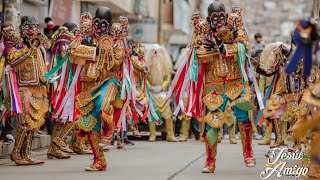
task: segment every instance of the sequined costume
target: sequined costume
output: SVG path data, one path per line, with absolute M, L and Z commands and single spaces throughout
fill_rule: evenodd
M 139 120 L 137 116 L 132 116 L 134 117 L 130 119 L 126 119 L 130 122 L 128 122 L 130 129 L 135 137 L 141 137 L 141 135 L 136 124 L 140 122 L 141 121 L 145 121 L 148 116 L 148 113 L 150 108 L 149 104 L 149 100 L 147 92 L 147 73 L 148 71 L 146 62 L 145 57 L 145 51 L 144 46 L 138 43 L 134 43 L 132 47 L 132 51 L 131 60 L 132 61 L 134 74 L 136 90 L 138 91 L 135 104 L 132 104 L 133 108 L 130 108 L 130 116 L 134 115 L 136 114 L 131 112 L 133 111 L 139 114 L 140 118 Z
M 148 114 L 150 110 L 149 100 L 147 92 L 147 73 L 148 71 L 146 62 L 145 57 L 145 47 L 141 44 L 136 42 L 132 39 L 128 39 L 128 43 L 131 48 L 131 61 L 133 66 L 134 82 L 133 87 L 134 85 L 137 92 L 136 99 L 137 100 L 133 103 L 132 101 L 130 108 L 128 110 L 128 115 L 127 120 L 129 128 L 132 132 L 135 137 L 139 137 L 143 136 L 139 133 L 138 126 L 137 124 L 141 121 L 146 121 Z
M 319 70 L 318 66 L 313 66 L 311 73 L 306 82 L 308 87 L 305 90 L 297 111 L 296 112 L 297 122 L 288 130 L 291 134 L 290 140 L 289 145 L 293 146 L 292 142 L 303 142 L 306 148 L 304 151 L 306 157 L 301 160 L 303 165 L 309 168 L 308 174 L 303 174 L 309 179 L 320 178 L 320 151 L 319 147 L 320 143 L 320 126 L 319 128 L 320 121 L 319 106 L 320 108 L 319 83 Z
M 124 149 L 124 142 L 130 142 L 126 136 L 125 138 L 125 134 L 129 130 L 133 132 L 133 136 L 140 138 L 142 136 L 139 131 L 137 124 L 141 121 L 145 121 L 148 116 L 149 108 L 146 83 L 146 73 L 147 69 L 144 55 L 144 50 L 142 45 L 137 43 L 130 37 L 127 40 L 128 48 L 130 48 L 130 58 L 132 66 L 132 74 L 134 77 L 131 82 L 132 82 L 131 86 L 136 93 L 135 97 L 136 101 L 131 101 L 126 111 L 126 120 L 128 128 L 126 132 L 123 129 L 118 129 L 113 133 L 111 128 L 105 123 L 102 128 L 103 130 L 103 135 L 101 143 L 102 147 L 107 145 L 112 142 L 112 138 L 116 139 L 117 143 L 117 149 Z M 117 104 L 122 102 L 120 101 L 116 101 L 115 104 Z
M 304 81 L 302 77 L 302 64 L 297 68 L 293 75 L 289 75 L 285 74 L 284 70 L 287 64 L 287 60 L 291 53 L 285 45 L 281 43 L 274 43 L 267 46 L 266 49 L 270 47 L 273 48 L 272 51 L 262 52 L 262 56 L 260 61 L 260 65 L 258 66 L 256 71 L 261 74 L 267 76 L 272 79 L 270 85 L 266 91 L 265 96 L 265 102 L 266 106 L 263 112 L 263 117 L 268 120 L 273 122 L 275 126 L 275 130 L 277 137 L 276 142 L 269 147 L 273 148 L 278 147 L 281 145 L 287 145 L 287 126 L 288 122 L 291 126 L 297 121 L 297 112 L 299 104 L 299 99 L 301 98 L 302 92 L 305 86 Z M 262 116 L 262 111 L 260 111 L 257 120 L 259 120 Z
M 311 179 L 316 178 L 320 178 L 320 145 L 320 116 L 319 112 L 320 102 L 320 85 L 318 81 L 311 84 L 309 89 L 306 89 L 302 100 L 303 108 L 301 105 L 299 108 L 300 113 L 297 113 L 300 117 L 297 123 L 291 128 L 293 136 L 298 142 L 302 139 L 305 139 L 305 146 L 307 146 L 305 153 L 309 158 L 302 159 L 302 164 L 309 168 L 308 174 L 304 175 Z M 319 79 L 319 71 L 316 72 L 316 78 Z M 306 138 L 309 136 L 308 141 Z
M 301 20 L 298 22 L 293 34 L 293 40 L 297 48 L 293 54 L 285 70 L 286 73 L 294 76 L 297 70 L 301 69 L 303 78 L 307 87 L 303 92 L 303 96 L 299 100 L 300 103 L 295 103 L 290 107 L 291 111 L 290 113 L 294 116 L 297 121 L 289 130 L 293 136 L 291 137 L 299 143 L 302 139 L 306 147 L 304 157 L 301 164 L 309 168 L 308 172 L 303 175 L 310 179 L 316 179 L 320 178 L 320 148 L 319 113 L 320 100 L 319 69 L 319 64 L 313 59 L 317 59 L 319 51 L 319 26 L 313 18 L 309 18 L 306 20 Z
M 264 126 L 265 128 L 265 133 L 263 139 L 259 142 L 257 143 L 260 145 L 270 145 L 271 143 L 271 138 L 272 134 L 273 126 L 272 122 L 270 122 L 264 119 L 263 119 L 258 122 L 257 121 L 258 126 Z M 273 52 L 274 48 L 273 46 L 266 46 L 268 47 L 264 47 L 264 49 L 260 50 L 262 52 L 254 54 L 255 57 L 252 56 L 253 59 L 254 57 L 254 61 L 258 63 L 264 61 L 260 59 L 268 59 L 270 53 Z M 269 88 L 273 77 L 269 77 L 259 74 L 257 74 L 257 77 L 259 77 L 259 85 L 260 91 L 264 94 L 267 92 L 268 86 Z
M 130 111 L 134 111 L 138 112 L 138 113 L 141 118 L 139 121 L 138 117 L 133 117 L 134 123 L 139 123 L 140 120 L 145 121 L 147 117 L 148 109 L 148 100 L 149 102 L 147 91 L 147 73 L 148 71 L 146 62 L 145 57 L 145 51 L 143 45 L 141 45 L 137 43 L 135 43 L 132 48 L 132 52 L 131 59 L 133 66 L 133 67 L 135 82 L 136 89 L 138 93 L 137 94 L 136 101 L 132 108 L 131 107 Z
M 48 111 L 48 106 L 46 80 L 44 79 L 44 75 L 46 72 L 45 55 L 45 51 L 42 45 L 46 39 L 45 35 L 40 34 L 38 28 L 38 23 L 34 17 L 28 16 L 21 17 L 20 34 L 14 32 L 11 26 L 7 27 L 3 31 L 6 40 L 5 43 L 5 55 L 10 82 L 11 111 L 17 114 L 16 119 L 19 125 L 16 134 L 14 148 L 11 154 L 11 160 L 15 162 L 18 165 L 30 165 L 43 163 L 44 161 L 31 158 L 31 147 L 34 131 L 40 128 L 45 122 L 45 116 Z
M 180 142 L 186 142 L 188 140 L 189 136 L 190 122 L 191 118 L 182 114 L 178 116 L 178 118 L 181 122 L 180 136 L 179 141 Z M 181 53 L 174 66 L 174 70 L 176 71 L 180 66 L 186 55 L 189 51 L 189 48 L 186 48 L 181 50 Z M 185 97 L 185 103 L 187 99 Z
M 177 72 L 169 91 L 168 96 L 169 98 L 173 93 L 176 94 L 176 103 L 179 104 L 175 112 L 181 111 L 188 116 L 199 117 L 203 116 L 201 121 L 206 123 L 205 130 L 203 134 L 206 147 L 206 161 L 202 173 L 213 173 L 215 168 L 218 134 L 221 128 L 224 123 L 231 125 L 235 117 L 238 124 L 241 135 L 242 148 L 245 165 L 249 167 L 255 166 L 255 159 L 253 155 L 251 134 L 254 128 L 250 117 L 251 111 L 254 107 L 251 101 L 250 91 L 248 87 L 248 77 L 246 73 L 247 53 L 250 52 L 248 38 L 242 23 L 242 9 L 235 6 L 230 14 L 226 15 L 224 5 L 217 1 L 210 4 L 208 8 L 208 18 L 203 20 L 198 13 L 193 14 L 191 21 L 191 26 L 194 32 L 192 43 L 189 47 L 191 49 Z M 187 96 L 187 101 L 182 100 Z M 201 114 L 205 111 L 204 116 Z M 226 105 L 230 102 L 228 107 Z
M 52 54 L 51 69 L 45 76 L 48 80 L 51 76 L 51 85 L 52 93 L 50 96 L 53 98 L 51 103 L 53 110 L 52 118 L 54 119 L 55 123 L 53 131 L 51 135 L 51 139 L 52 141 L 49 147 L 47 155 L 49 159 L 55 158 L 59 159 L 63 159 L 70 158 L 70 155 L 63 154 L 63 152 L 70 153 L 74 152 L 66 145 L 65 138 L 74 127 L 75 123 L 74 122 L 78 114 L 75 109 L 73 100 L 77 90 L 76 85 L 78 71 L 82 68 L 78 67 L 72 65 L 69 58 L 70 54 L 69 48 L 71 43 L 75 36 L 77 31 L 77 25 L 72 23 L 66 23 L 52 36 L 53 40 Z
M 93 153 L 89 146 L 90 146 L 88 140 L 87 135 L 78 136 L 77 134 L 79 134 L 80 130 L 80 129 L 76 122 L 73 135 L 70 144 L 69 148 L 74 152 L 78 154 L 91 154 Z M 92 13 L 86 12 L 81 15 L 80 22 L 80 29 L 79 34 L 77 34 L 76 38 L 83 36 L 85 40 L 86 39 L 92 36 L 93 32 L 91 26 L 92 28 L 92 22 L 93 18 L 91 14 Z M 80 79 L 78 76 L 77 83 L 77 87 L 76 89 L 80 91 L 86 90 L 87 86 L 81 86 Z M 83 66 L 80 64 L 74 64 L 77 66 Z M 82 84 L 84 83 L 83 81 Z
M 149 141 L 152 142 L 156 140 L 156 124 L 160 124 L 163 118 L 165 123 L 167 135 L 166 140 L 172 142 L 176 142 L 177 140 L 174 135 L 173 126 L 173 116 L 171 108 L 169 104 L 165 104 L 166 93 L 171 81 L 171 76 L 172 64 L 170 58 L 168 54 L 164 48 L 158 45 L 152 45 L 152 47 L 147 47 L 148 51 L 147 59 L 148 69 L 147 79 L 148 87 L 151 91 L 148 90 L 149 99 L 155 107 L 155 110 L 150 111 L 149 122 L 149 126 L 150 134 Z
M 91 36 L 80 36 L 73 41 L 71 47 L 71 54 L 70 58 L 73 63 L 83 65 L 80 75 L 81 93 L 76 96 L 76 106 L 82 115 L 77 122 L 77 124 L 81 130 L 79 136 L 87 135 L 92 150 L 94 155 L 94 160 L 93 164 L 85 169 L 88 171 L 105 171 L 107 164 L 104 156 L 102 147 L 100 146 L 102 122 L 107 123 L 109 127 L 114 126 L 120 129 L 125 127 L 125 112 L 131 99 L 130 82 L 130 78 L 128 68 L 129 64 L 125 38 L 127 35 L 128 20 L 123 17 L 119 17 L 119 23 L 112 23 L 111 18 L 112 18 L 111 11 L 108 7 L 101 7 L 97 9 L 92 24 L 94 28 Z M 120 97 L 117 95 L 120 91 Z M 120 90 L 120 84 L 122 85 Z

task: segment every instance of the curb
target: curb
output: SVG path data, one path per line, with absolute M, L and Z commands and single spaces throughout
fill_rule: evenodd
M 31 149 L 34 150 L 44 148 L 49 146 L 50 144 L 51 139 L 50 135 L 39 135 L 38 137 L 34 137 Z M 8 144 L 3 144 L 3 145 L 0 149 L 0 159 L 8 158 L 6 157 L 9 156 L 14 147 L 14 141 L 13 143 L 6 145 Z

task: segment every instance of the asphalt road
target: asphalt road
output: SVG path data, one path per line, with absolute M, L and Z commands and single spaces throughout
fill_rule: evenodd
M 4 159 L 0 160 L 0 179 L 3 180 L 64 180 L 94 180 L 98 179 L 119 180 L 163 180 L 167 179 L 182 180 L 203 180 L 207 179 L 222 180 L 260 180 L 260 174 L 266 167 L 267 160 L 264 155 L 269 150 L 268 146 L 260 146 L 256 145 L 257 141 L 254 141 L 254 151 L 257 161 L 257 166 L 253 168 L 249 168 L 245 167 L 242 156 L 242 150 L 239 139 L 237 145 L 231 145 L 228 141 L 224 140 L 218 146 L 218 155 L 215 174 L 202 174 L 201 171 L 203 167 L 205 159 L 205 148 L 204 144 L 198 141 L 190 140 L 188 142 L 182 143 L 171 143 L 163 141 L 158 141 L 154 143 L 150 143 L 146 141 L 135 141 L 135 146 L 127 146 L 125 150 L 117 150 L 114 146 L 110 147 L 110 151 L 105 153 L 107 157 L 108 165 L 107 171 L 103 172 L 85 172 L 84 167 L 91 164 L 92 155 L 73 155 L 71 159 L 67 160 L 48 160 L 45 155 L 46 151 L 45 149 L 34 152 L 37 158 L 42 158 L 46 160 L 44 165 L 32 166 L 16 166 L 8 159 Z

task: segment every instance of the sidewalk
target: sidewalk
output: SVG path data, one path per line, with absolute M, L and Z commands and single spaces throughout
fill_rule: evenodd
M 39 137 L 34 137 L 32 145 L 32 150 L 35 150 L 48 147 L 50 143 L 50 135 L 39 135 Z M 7 159 L 14 147 L 14 142 L 10 144 L 3 144 L 1 148 L 0 149 L 0 164 L 2 164 L 2 159 Z

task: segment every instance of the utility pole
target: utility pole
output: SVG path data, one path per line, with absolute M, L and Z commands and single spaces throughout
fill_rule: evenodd
M 162 0 L 158 0 L 159 5 L 158 16 L 158 44 L 161 45 L 163 44 L 163 39 L 162 24 Z
M 313 7 L 312 16 L 316 18 L 320 18 L 320 0 L 314 0 L 313 3 Z
M 15 0 L 4 0 L 3 15 L 3 22 L 6 23 L 10 24 L 16 29 L 17 29 L 19 24 L 19 20 L 20 12 L 19 13 L 18 8 L 17 1 Z

